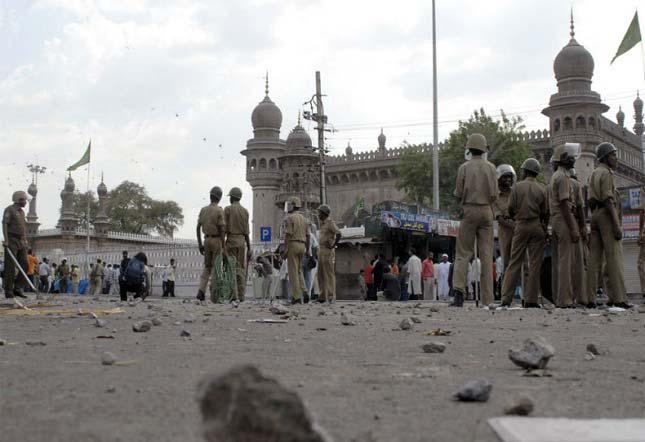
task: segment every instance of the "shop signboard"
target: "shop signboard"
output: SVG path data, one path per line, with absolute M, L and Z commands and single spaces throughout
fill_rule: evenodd
M 635 210 L 639 210 L 642 199 L 645 197 L 644 193 L 640 187 L 633 187 L 631 188 L 625 188 L 620 190 L 622 207 L 626 211 Z
M 437 234 L 442 236 L 446 236 L 457 237 L 459 230 L 460 222 L 455 220 L 437 219 L 436 223 L 437 227 Z
M 430 233 L 436 229 L 436 219 L 434 216 L 392 211 L 381 211 L 381 222 L 391 228 L 395 228 L 405 230 Z
M 623 237 L 625 239 L 637 239 L 639 235 L 639 214 L 630 214 L 628 215 L 623 215 L 622 219 Z

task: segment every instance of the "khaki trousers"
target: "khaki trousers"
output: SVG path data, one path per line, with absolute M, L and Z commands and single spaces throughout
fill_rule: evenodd
M 638 261 L 638 269 L 640 280 L 641 293 L 645 295 L 645 243 L 640 245 L 640 251 Z
M 318 250 L 318 262 L 317 277 L 321 300 L 334 301 L 336 300 L 336 289 L 335 266 L 335 250 L 321 246 Z
M 467 293 L 466 283 L 469 259 L 474 253 L 475 240 L 477 241 L 478 253 L 481 263 L 481 301 L 484 306 L 488 305 L 494 301 L 493 292 L 492 260 L 493 238 L 493 214 L 491 206 L 477 205 L 465 205 L 463 209 L 464 215 L 460 225 L 456 246 L 456 258 L 454 266 L 453 287 L 465 294 Z
M 577 303 L 584 305 L 594 302 L 596 297 L 594 292 L 593 298 L 588 290 L 586 290 L 587 276 L 587 246 L 582 239 L 577 244 L 573 244 L 572 280 L 572 285 Z
M 426 277 L 424 278 L 423 279 L 423 292 L 424 300 L 435 300 L 436 296 L 435 291 L 435 279 L 432 277 Z
M 204 268 L 200 278 L 199 290 L 206 292 L 206 288 L 210 279 L 215 259 L 218 256 L 222 253 L 222 243 L 219 237 L 214 238 L 205 238 L 204 243 Z
M 302 264 L 303 266 L 303 259 L 305 252 L 305 243 L 297 241 L 288 241 L 287 246 L 288 274 L 290 291 L 291 291 L 291 295 L 294 300 L 299 300 L 306 289 L 304 278 Z
M 546 237 L 542 225 L 538 219 L 532 220 L 518 220 L 515 225 L 510 258 L 508 264 L 505 263 L 505 269 L 501 292 L 502 298 L 502 302 L 508 304 L 512 303 L 513 297 L 517 284 L 521 277 L 522 271 L 522 266 L 527 250 L 529 257 L 528 264 L 529 268 L 528 275 L 525 279 L 525 285 L 523 288 L 523 299 L 528 303 L 538 303 L 538 293 L 540 285 L 540 275 L 543 256 L 546 243 Z
M 513 229 L 498 224 L 499 247 L 504 267 L 506 267 L 510 261 L 512 246 L 513 235 L 514 233 Z
M 7 253 L 5 257 L 5 264 L 3 286 L 6 296 L 12 297 L 14 288 L 23 288 L 28 285 L 26 280 L 15 264 L 13 260 Z M 9 238 L 8 246 L 7 249 L 9 249 L 25 272 L 28 270 L 28 263 L 27 248 L 19 239 Z
M 227 236 L 226 243 L 227 252 L 229 256 L 234 256 L 237 263 L 236 273 L 237 291 L 238 300 L 243 301 L 245 297 L 246 287 L 246 267 L 247 261 L 246 242 L 243 235 L 233 235 L 231 236 Z
M 574 301 L 572 282 L 574 244 L 571 239 L 571 235 L 568 226 L 562 217 L 558 215 L 552 218 L 552 230 L 555 241 L 554 246 L 555 254 L 554 265 L 557 269 L 557 277 L 554 288 L 554 300 L 557 307 L 563 307 L 573 305 Z
M 99 276 L 96 276 L 91 280 L 90 285 L 90 295 L 95 295 L 97 290 L 98 290 L 100 295 L 102 289 L 103 277 Z M 62 291 L 63 284 L 62 279 L 60 285 Z M 65 283 L 64 282 L 66 288 L 66 281 Z
M 623 265 L 623 257 L 622 240 L 615 240 L 613 235 L 612 222 L 609 214 L 603 207 L 594 211 L 591 218 L 590 256 L 587 283 L 588 296 L 594 296 L 590 299 L 595 299 L 595 292 L 598 286 L 602 268 L 603 256 L 605 259 L 606 273 L 608 277 L 607 285 L 607 293 L 610 303 L 617 303 L 626 302 L 626 289 L 624 280 Z

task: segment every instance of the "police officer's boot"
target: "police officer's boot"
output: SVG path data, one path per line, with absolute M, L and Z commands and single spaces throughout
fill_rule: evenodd
M 204 291 L 200 290 L 199 289 L 196 298 L 200 301 L 205 301 L 205 295 Z
M 14 288 L 13 293 L 14 296 L 22 298 L 27 298 L 27 296 L 23 294 L 23 293 L 22 289 L 18 288 Z
M 454 301 L 448 306 L 455 307 L 463 307 L 464 298 L 464 294 L 459 290 L 455 289 L 454 292 Z

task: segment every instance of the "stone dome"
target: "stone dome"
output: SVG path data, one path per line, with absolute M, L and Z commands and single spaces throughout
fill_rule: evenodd
M 286 148 L 288 152 L 292 151 L 303 150 L 307 150 L 313 153 L 312 146 L 312 141 L 310 137 L 302 126 L 298 124 L 294 128 L 290 133 L 286 141 Z
M 38 191 L 37 187 L 33 181 L 29 186 L 27 190 L 27 193 L 33 197 L 36 197 Z
M 71 176 L 70 176 L 66 179 L 65 183 L 64 190 L 68 192 L 73 192 L 75 189 L 75 183 Z
M 102 180 L 101 182 L 97 187 L 97 193 L 100 197 L 104 197 L 107 196 L 108 191 L 106 186 Z
M 554 70 L 555 76 L 558 81 L 570 78 L 581 78 L 591 80 L 594 70 L 594 61 L 592 55 L 572 37 L 568 44 L 559 52 L 554 61 Z
M 280 110 L 274 102 L 273 103 L 267 94 L 264 99 L 254 108 L 251 118 L 253 129 L 274 129 L 278 130 L 281 128 L 282 120 L 282 114 Z

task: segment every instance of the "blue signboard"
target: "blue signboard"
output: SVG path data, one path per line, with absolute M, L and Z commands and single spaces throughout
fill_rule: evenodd
M 260 227 L 260 241 L 263 242 L 271 242 L 272 238 L 272 230 L 270 226 L 262 226 L 264 227 Z
M 391 228 L 395 228 L 414 231 L 429 232 L 436 230 L 436 217 L 431 215 L 413 214 L 401 212 L 389 211 L 381 211 L 381 222 Z

